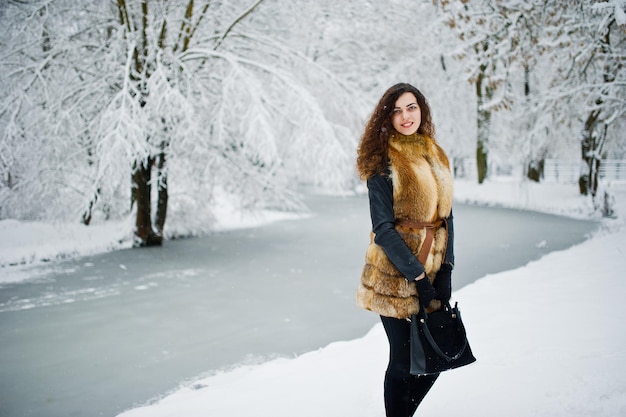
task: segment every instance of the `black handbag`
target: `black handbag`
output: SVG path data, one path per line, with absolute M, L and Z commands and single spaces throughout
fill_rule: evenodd
M 453 309 L 448 302 L 441 309 L 427 314 L 422 306 L 419 314 L 411 316 L 410 337 L 411 361 L 410 373 L 414 375 L 434 374 L 467 365 L 476 361 L 469 345 L 457 302 Z

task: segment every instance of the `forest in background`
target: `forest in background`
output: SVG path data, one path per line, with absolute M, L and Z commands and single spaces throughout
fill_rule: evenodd
M 597 174 L 603 159 L 626 157 L 626 0 L 578 0 L 423 0 L 354 1 L 256 0 L 121 0 L 76 2 L 68 0 L 0 1 L 0 66 L 0 219 L 96 222 L 133 216 L 137 245 L 154 245 L 177 232 L 168 232 L 166 218 L 182 219 L 192 234 L 211 230 L 213 204 L 226 197 L 242 209 L 302 210 L 301 191 L 304 186 L 332 192 L 352 190 L 359 182 L 354 169 L 355 152 L 363 124 L 380 95 L 395 82 L 410 82 L 422 90 L 431 104 L 438 137 L 458 171 L 469 157 L 476 160 L 478 182 L 486 180 L 495 164 L 511 164 L 517 176 L 540 182 L 546 158 L 581 159 L 580 192 L 596 199 L 602 189 Z

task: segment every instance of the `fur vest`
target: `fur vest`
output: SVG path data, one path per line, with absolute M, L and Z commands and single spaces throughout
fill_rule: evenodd
M 390 173 L 393 186 L 393 205 L 396 222 L 400 219 L 406 219 L 418 222 L 434 222 L 448 217 L 452 211 L 453 181 L 448 159 L 444 151 L 432 138 L 417 134 L 406 137 L 395 132 L 390 136 L 388 154 L 390 165 Z M 399 318 L 407 318 L 419 311 L 419 302 L 413 277 L 404 277 L 388 258 L 382 248 L 374 242 L 374 233 L 372 232 L 366 254 L 366 260 L 356 298 L 358 306 L 385 316 Z M 432 245 L 424 266 L 426 274 L 432 282 L 445 257 L 447 234 L 447 228 L 443 225 L 435 230 Z M 395 228 L 416 258 L 426 234 L 425 229 L 417 229 L 397 224 Z M 439 300 L 433 300 L 429 308 L 436 309 L 439 305 Z

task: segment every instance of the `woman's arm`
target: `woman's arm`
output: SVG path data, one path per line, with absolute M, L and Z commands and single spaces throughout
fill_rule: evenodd
M 448 264 L 453 270 L 455 261 L 454 252 L 454 231 L 453 212 L 451 212 L 449 217 L 446 219 L 447 227 L 447 242 L 446 251 L 444 259 L 444 264 Z
M 388 177 L 381 174 L 379 174 L 367 180 L 370 208 L 370 212 L 372 223 L 372 230 L 375 235 L 375 243 L 381 247 L 389 259 L 404 276 L 407 280 L 411 281 L 417 278 L 423 278 L 424 268 L 402 239 L 395 228 L 395 217 L 393 207 L 393 189 L 391 181 Z
M 446 251 L 444 261 L 436 275 L 433 285 L 436 292 L 436 298 L 447 304 L 451 298 L 452 288 L 452 282 L 451 277 L 454 266 L 454 234 L 453 215 L 452 212 L 446 221 L 448 237 Z

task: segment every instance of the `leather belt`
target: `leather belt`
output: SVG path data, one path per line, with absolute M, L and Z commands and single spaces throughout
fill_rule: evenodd
M 415 221 L 408 219 L 395 219 L 395 226 L 400 226 L 407 227 L 415 229 L 425 229 L 426 235 L 421 248 L 418 254 L 418 259 L 421 264 L 425 265 L 428 256 L 433 242 L 435 229 L 439 228 L 439 227 L 446 222 L 442 219 L 432 222 L 421 222 Z

